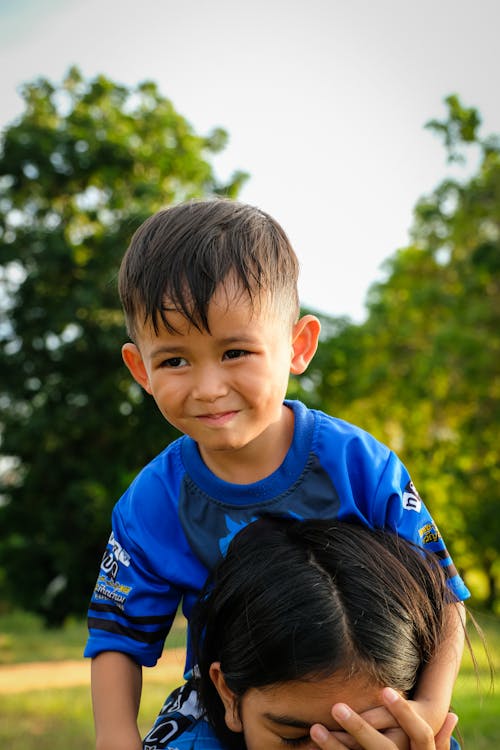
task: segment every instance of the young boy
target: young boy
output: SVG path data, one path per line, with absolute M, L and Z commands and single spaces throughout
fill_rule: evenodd
M 122 347 L 123 360 L 134 378 L 154 399 L 165 419 L 183 433 L 140 472 L 114 508 L 111 533 L 89 610 L 89 637 L 85 654 L 92 658 L 92 688 L 98 750 L 139 750 L 142 746 L 136 722 L 141 692 L 141 666 L 155 665 L 180 602 L 187 619 L 209 571 L 240 527 L 266 512 L 313 518 L 337 518 L 389 529 L 437 554 L 448 575 L 450 586 L 460 600 L 468 596 L 434 523 L 416 491 L 404 466 L 391 451 L 360 429 L 285 398 L 289 375 L 304 373 L 316 350 L 320 329 L 319 320 L 310 314 L 300 318 L 297 291 L 298 262 L 285 234 L 276 221 L 258 209 L 225 199 L 182 204 L 155 214 L 136 231 L 120 268 L 119 289 L 131 341 Z M 438 659 L 423 672 L 415 698 L 418 710 L 437 732 L 445 720 L 462 651 L 463 632 L 455 617 Z M 183 718 L 192 713 L 187 690 L 174 698 L 175 722 L 170 712 L 160 717 L 143 744 L 146 749 L 167 748 L 183 727 Z M 386 714 L 377 710 L 368 717 L 377 728 L 385 726 Z M 186 675 L 193 668 L 188 645 Z

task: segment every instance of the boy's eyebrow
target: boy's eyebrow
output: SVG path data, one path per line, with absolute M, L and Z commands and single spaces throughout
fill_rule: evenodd
M 152 350 L 150 356 L 153 358 L 159 355 L 167 354 L 180 353 L 184 352 L 188 348 L 181 345 L 171 344 L 173 345 L 161 345 L 157 347 Z
M 227 337 L 220 339 L 220 343 L 224 345 L 229 345 L 237 343 L 242 344 L 246 344 L 255 342 L 255 338 L 251 336 L 244 334 L 240 335 L 235 335 Z
M 161 344 L 151 351 L 151 357 L 155 357 L 162 354 L 178 353 L 182 353 L 189 350 L 189 346 L 186 346 L 180 343 L 173 342 L 172 344 Z M 224 346 L 230 346 L 236 344 L 241 345 L 252 344 L 256 341 L 253 337 L 243 334 L 241 335 L 231 336 L 220 339 L 218 343 Z

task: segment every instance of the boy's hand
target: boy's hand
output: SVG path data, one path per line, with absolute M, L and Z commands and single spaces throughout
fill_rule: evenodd
M 365 711 L 359 715 L 376 730 L 383 732 L 386 737 L 391 740 L 395 748 L 399 750 L 410 750 L 410 741 L 404 730 L 403 730 L 395 717 L 387 708 L 381 706 Z M 414 704 L 411 700 L 406 702 L 414 707 Z
M 390 738 L 398 750 L 409 750 L 410 746 L 410 741 L 393 714 L 386 708 L 380 707 L 369 710 L 361 714 L 364 720 L 376 729 L 384 732 L 385 735 Z M 407 700 L 406 704 L 410 706 L 415 714 L 425 721 L 436 734 L 441 730 L 446 717 L 444 716 L 438 717 L 435 711 L 429 701 L 419 700 Z
M 398 747 L 390 737 L 388 732 L 380 732 L 364 720 L 361 715 L 357 714 L 344 704 L 336 704 L 332 710 L 332 715 L 355 744 L 346 744 L 340 732 L 330 732 L 320 725 L 314 725 L 311 729 L 311 737 L 321 750 L 343 750 L 347 747 L 365 750 L 394 750 Z M 388 711 L 392 715 L 407 737 L 408 747 L 412 750 L 449 750 L 452 732 L 456 725 L 458 718 L 453 714 L 449 713 L 436 736 L 429 724 L 417 714 L 412 703 L 407 701 L 394 691 L 390 689 L 383 689 L 383 699 Z

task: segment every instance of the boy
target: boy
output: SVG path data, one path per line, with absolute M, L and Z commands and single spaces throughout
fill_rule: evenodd
M 458 599 L 469 595 L 454 568 L 440 536 L 400 460 L 363 430 L 285 399 L 289 373 L 303 374 L 316 351 L 320 324 L 312 314 L 299 318 L 297 259 L 283 230 L 272 218 L 255 208 L 223 199 L 184 204 L 156 213 L 136 231 L 120 268 L 119 288 L 130 339 L 122 348 L 123 359 L 135 380 L 154 398 L 165 419 L 184 434 L 142 470 L 114 508 L 112 530 L 88 613 L 90 634 L 85 654 L 92 657 L 92 688 L 98 750 L 139 750 L 142 746 L 136 722 L 141 690 L 141 666 L 155 665 L 180 601 L 186 618 L 207 575 L 237 529 L 264 513 L 279 513 L 301 517 L 343 519 L 389 529 L 437 553 Z M 456 619 L 435 663 L 423 672 L 415 697 L 418 710 L 437 732 L 446 717 L 462 650 L 464 633 Z M 170 712 L 160 717 L 143 744 L 146 749 L 167 748 L 182 729 L 183 718 L 192 712 L 187 689 L 173 698 L 176 720 Z M 385 726 L 386 716 L 377 710 L 369 718 L 378 729 Z M 186 675 L 193 667 L 188 645 Z

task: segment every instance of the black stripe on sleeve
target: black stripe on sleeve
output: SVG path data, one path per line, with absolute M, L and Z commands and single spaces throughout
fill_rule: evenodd
M 446 576 L 450 578 L 459 574 L 453 562 L 448 563 L 442 566 L 444 572 L 445 572 Z M 434 553 L 438 559 L 443 560 L 447 559 L 447 558 L 451 559 L 450 555 L 446 548 L 438 551 L 434 551 Z
M 89 609 L 89 611 L 108 613 L 117 615 L 132 623 L 140 625 L 157 624 L 164 624 L 168 626 L 173 622 L 175 614 L 169 614 L 150 616 L 136 616 L 126 615 L 123 610 L 116 605 L 104 603 L 91 602 Z
M 159 630 L 151 631 L 143 631 L 128 627 L 115 621 L 98 618 L 88 617 L 88 627 L 94 629 L 101 630 L 118 635 L 127 637 L 133 640 L 151 645 L 165 639 L 168 633 L 168 628 L 163 628 Z

